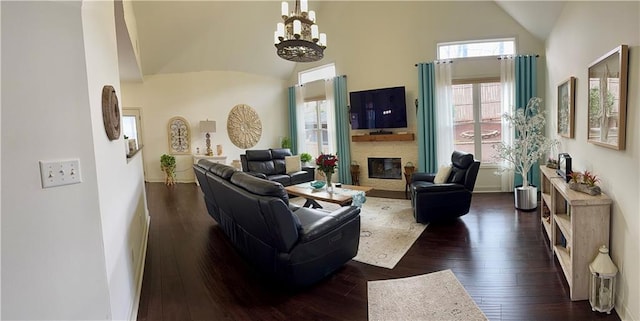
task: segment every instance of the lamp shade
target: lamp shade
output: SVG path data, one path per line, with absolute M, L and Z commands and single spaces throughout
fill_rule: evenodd
M 215 133 L 216 131 L 216 123 L 215 121 L 211 121 L 207 120 L 205 121 L 200 121 L 199 128 L 200 126 L 200 132 L 205 133 Z

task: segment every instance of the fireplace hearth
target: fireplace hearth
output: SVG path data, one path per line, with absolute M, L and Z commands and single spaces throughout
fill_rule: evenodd
M 401 158 L 368 158 L 368 178 L 389 179 L 402 179 L 402 171 Z

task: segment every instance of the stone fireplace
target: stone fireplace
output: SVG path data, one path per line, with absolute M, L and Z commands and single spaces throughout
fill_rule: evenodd
M 402 179 L 402 165 L 401 158 L 378 158 L 371 157 L 367 158 L 368 170 L 368 178 L 385 179 Z

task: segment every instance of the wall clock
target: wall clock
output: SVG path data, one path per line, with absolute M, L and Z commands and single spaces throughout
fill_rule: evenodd
M 233 107 L 228 116 L 227 123 L 227 132 L 233 144 L 242 149 L 247 149 L 255 146 L 261 137 L 262 131 L 262 126 L 259 116 L 254 109 L 247 105 L 243 104 L 240 104 Z
M 169 120 L 168 128 L 169 148 L 169 152 L 172 154 L 190 154 L 191 141 L 191 136 L 189 124 L 187 120 L 182 117 L 176 116 Z
M 118 99 L 114 87 L 109 85 L 105 85 L 102 90 L 102 108 L 103 122 L 107 136 L 111 141 L 115 140 L 119 138 L 121 129 L 120 122 L 120 112 L 119 108 Z

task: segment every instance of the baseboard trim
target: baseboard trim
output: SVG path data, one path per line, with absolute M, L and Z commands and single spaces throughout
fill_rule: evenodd
M 146 224 L 144 233 L 143 238 L 143 243 L 141 247 L 142 252 L 141 258 L 139 261 L 139 265 L 137 268 L 136 276 L 137 276 L 136 292 L 134 300 L 129 319 L 131 321 L 136 321 L 139 308 L 144 270 L 146 258 L 148 240 L 150 224 L 151 217 L 148 215 L 146 215 Z

